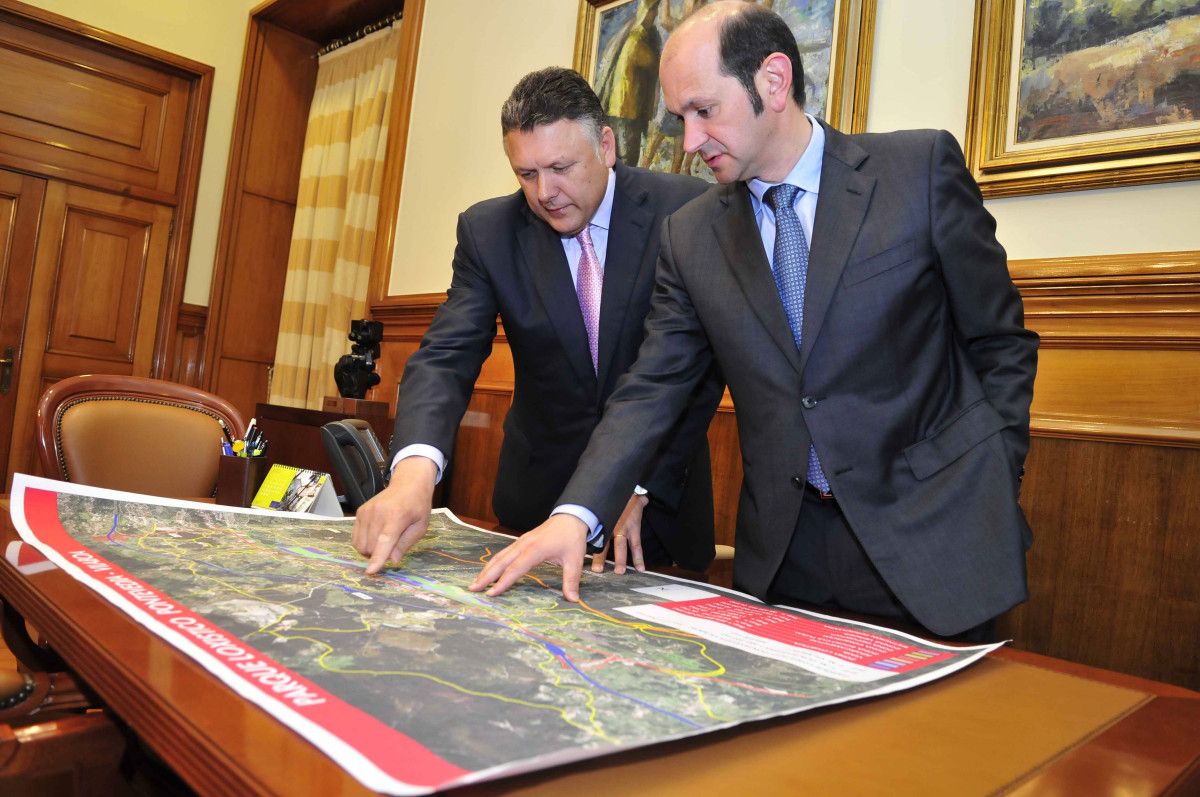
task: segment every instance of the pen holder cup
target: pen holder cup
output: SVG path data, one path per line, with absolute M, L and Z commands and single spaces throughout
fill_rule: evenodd
M 219 461 L 215 499 L 218 504 L 230 506 L 249 507 L 264 479 L 269 468 L 266 456 L 252 457 L 243 457 L 222 455 Z

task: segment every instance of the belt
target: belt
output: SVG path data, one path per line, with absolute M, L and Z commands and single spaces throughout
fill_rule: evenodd
M 822 501 L 832 502 L 837 500 L 831 491 L 824 491 L 810 483 L 805 482 L 805 492 Z

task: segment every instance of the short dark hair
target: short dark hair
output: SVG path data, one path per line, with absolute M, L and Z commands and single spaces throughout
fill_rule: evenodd
M 503 105 L 500 117 L 503 136 L 516 129 L 526 133 L 541 125 L 551 124 L 564 119 L 581 122 L 595 143 L 599 142 L 605 118 L 602 106 L 596 94 L 581 75 L 574 70 L 561 67 L 548 67 L 528 74 L 520 79 Z
M 793 99 L 803 109 L 806 101 L 803 69 L 794 35 L 781 17 L 772 11 L 757 5 L 747 4 L 745 8 L 723 19 L 719 32 L 720 60 L 721 72 L 737 79 L 747 90 L 755 115 L 760 115 L 765 108 L 754 83 L 754 78 L 766 57 L 775 52 L 783 53 L 791 61 L 793 84 L 792 89 Z

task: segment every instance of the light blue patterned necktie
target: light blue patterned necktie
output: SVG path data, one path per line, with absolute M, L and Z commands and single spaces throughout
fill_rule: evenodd
M 779 184 L 768 189 L 762 199 L 775 213 L 775 230 L 773 274 L 797 349 L 801 349 L 804 309 L 804 300 L 809 257 L 809 248 L 803 228 L 795 211 L 794 203 L 801 190 L 797 185 Z M 829 484 L 824 474 L 814 446 L 810 446 L 806 477 L 808 482 L 823 492 L 829 492 Z

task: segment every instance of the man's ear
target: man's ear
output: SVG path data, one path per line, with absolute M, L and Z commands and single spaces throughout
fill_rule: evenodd
M 610 126 L 604 126 L 601 131 L 600 138 L 600 150 L 601 156 L 605 163 L 610 168 L 614 166 L 616 159 L 616 153 L 615 136 Z
M 767 56 L 760 66 L 755 78 L 757 87 L 766 107 L 775 112 L 782 112 L 792 100 L 792 83 L 793 77 L 791 60 L 781 52 L 776 52 Z

